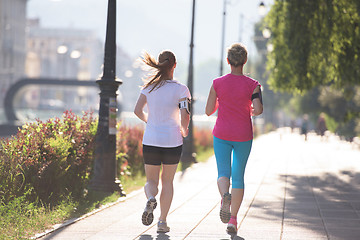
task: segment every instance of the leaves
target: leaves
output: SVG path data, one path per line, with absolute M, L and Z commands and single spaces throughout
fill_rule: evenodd
M 360 17 L 359 13 L 360 6 L 360 2 L 356 0 L 320 0 L 316 1 L 308 0 L 299 1 L 295 0 L 276 0 L 266 19 L 266 23 L 272 32 L 272 43 L 275 49 L 269 54 L 268 69 L 270 71 L 269 84 L 275 89 L 295 93 L 309 90 L 316 86 L 331 84 L 339 88 L 353 84 L 360 84 L 360 51 Z
M 27 199 L 34 202 L 38 199 L 45 203 L 55 203 L 61 200 L 63 195 L 68 195 L 71 191 L 74 196 L 81 195 L 83 190 L 87 184 L 93 158 L 94 140 L 97 125 L 91 113 L 85 113 L 82 119 L 70 111 L 65 111 L 62 119 L 56 118 L 43 122 L 39 120 L 33 123 L 27 123 L 22 128 L 15 136 L 2 142 L 2 148 L 0 151 L 0 168 L 5 170 L 0 172 L 0 184 L 4 190 L 2 198 L 3 202 L 8 202 L 13 198 L 22 195 L 27 192 Z M 11 179 L 6 175 L 9 171 L 13 177 Z

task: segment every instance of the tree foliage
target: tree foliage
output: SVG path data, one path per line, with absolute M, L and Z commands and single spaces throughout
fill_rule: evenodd
M 340 88 L 360 83 L 360 0 L 352 0 L 276 0 L 265 20 L 267 27 L 271 28 L 272 34 L 271 42 L 273 45 L 273 50 L 268 56 L 269 83 L 272 88 L 280 91 L 297 92 L 304 92 L 316 86 L 326 86 L 331 85 L 337 88 Z

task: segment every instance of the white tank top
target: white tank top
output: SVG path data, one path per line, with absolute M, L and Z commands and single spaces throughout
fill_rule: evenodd
M 152 88 L 152 86 L 141 90 L 141 94 L 145 94 L 147 101 L 147 105 L 148 119 L 143 138 L 143 144 L 145 145 L 163 147 L 176 147 L 183 144 L 183 138 L 180 131 L 180 111 L 178 106 L 179 100 L 186 97 L 191 98 L 189 90 L 185 85 L 173 80 L 166 80 L 165 84 L 159 88 L 149 92 Z

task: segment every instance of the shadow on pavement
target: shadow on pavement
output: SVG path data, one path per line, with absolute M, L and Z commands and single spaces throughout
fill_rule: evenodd
M 170 236 L 164 233 L 158 233 L 158 234 L 155 240 L 170 240 Z M 151 235 L 145 234 L 144 234 L 140 236 L 139 240 L 154 240 L 154 239 Z
M 164 233 L 159 233 L 157 236 L 156 240 L 170 240 L 170 236 Z
M 147 234 L 144 234 L 140 236 L 139 240 L 153 240 L 153 237 L 152 236 Z
M 313 176 L 293 175 L 283 175 L 279 176 L 282 180 L 286 179 L 287 183 L 286 197 L 284 209 L 263 208 L 269 203 L 260 200 L 259 198 L 253 206 L 255 208 L 260 208 L 265 215 L 258 217 L 263 217 L 270 221 L 275 218 L 280 219 L 284 218 L 283 223 L 283 228 L 284 234 L 291 229 L 301 228 L 317 234 L 320 236 L 326 236 L 332 239 L 359 239 L 360 233 L 360 173 L 350 170 L 343 170 L 336 173 L 327 173 L 320 175 Z
M 292 199 L 286 199 L 285 206 L 285 218 L 293 219 L 298 221 L 302 221 L 306 224 L 306 228 L 312 230 L 325 230 L 330 238 L 341 239 L 357 239 L 360 234 L 360 173 L 350 170 L 343 170 L 336 173 L 326 173 L 319 176 L 287 176 L 289 186 L 286 192 Z M 303 204 L 301 195 L 308 196 L 308 207 L 305 203 L 303 207 L 297 208 L 295 205 L 301 206 Z M 316 219 L 322 219 L 322 226 L 316 227 L 313 224 Z M 295 207 L 290 207 L 292 203 Z M 312 204 L 316 206 L 311 207 Z

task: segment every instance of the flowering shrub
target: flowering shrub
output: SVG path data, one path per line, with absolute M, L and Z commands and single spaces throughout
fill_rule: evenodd
M 142 149 L 142 141 L 144 128 L 140 125 L 130 127 L 126 125 L 118 124 L 117 141 L 117 154 L 116 152 L 118 162 L 117 162 L 119 170 L 120 175 L 129 174 L 135 175 L 141 173 L 139 174 L 144 174 L 143 160 Z
M 52 203 L 60 200 L 62 196 L 67 195 L 79 196 L 87 184 L 93 158 L 94 146 L 94 137 L 96 133 L 96 123 L 91 114 L 85 113 L 81 119 L 70 111 L 65 111 L 62 119 L 56 118 L 43 122 L 37 119 L 37 122 L 25 124 L 13 138 L 7 139 L 2 142 L 2 148 L 0 152 L 0 169 L 8 169 L 12 173 L 9 177 L 4 176 L 7 172 L 1 171 L 0 176 L 1 185 L 6 184 L 2 193 L 2 200 L 6 202 L 12 198 L 26 193 L 28 200 L 32 202 L 39 200 L 46 203 Z
M 213 141 L 212 130 L 209 128 L 196 128 L 195 126 L 193 133 L 194 131 L 194 140 L 195 144 L 196 152 L 203 151 L 213 147 Z

